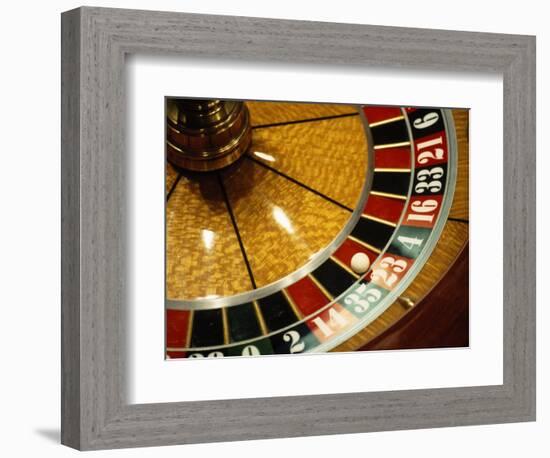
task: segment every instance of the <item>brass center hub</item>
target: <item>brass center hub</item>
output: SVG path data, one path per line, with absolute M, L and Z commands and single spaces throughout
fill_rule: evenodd
M 233 163 L 243 155 L 251 144 L 251 131 L 248 110 L 243 102 L 234 101 L 185 99 L 167 99 L 167 158 L 173 164 L 184 169 L 203 172 L 221 169 Z

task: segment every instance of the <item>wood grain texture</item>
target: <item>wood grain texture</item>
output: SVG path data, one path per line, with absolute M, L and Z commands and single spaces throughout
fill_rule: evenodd
M 176 181 L 178 176 L 178 172 L 176 170 L 170 163 L 166 162 L 165 177 L 165 182 L 166 194 L 168 195 L 170 191 L 174 185 Z
M 386 336 L 391 335 L 393 329 L 399 332 L 399 322 L 404 316 L 422 306 L 425 298 L 445 275 L 461 253 L 469 237 L 469 226 L 467 221 L 469 214 L 469 163 L 468 110 L 453 110 L 457 141 L 457 176 L 453 199 L 449 214 L 449 218 L 457 218 L 461 221 L 447 220 L 435 248 L 425 264 L 412 282 L 396 301 L 375 320 L 359 332 L 345 342 L 336 347 L 333 351 L 354 351 L 360 349 L 371 349 L 370 342 L 378 339 L 382 333 Z M 415 316 L 420 316 L 429 321 L 433 320 L 425 313 L 414 312 Z M 412 310 L 402 299 L 415 303 Z M 447 324 L 438 322 L 438 327 L 446 328 Z M 375 346 L 372 349 L 381 349 Z M 384 348 L 389 350 L 389 345 Z M 396 349 L 404 347 L 393 347 Z M 449 317 L 454 318 L 450 313 Z M 466 307 L 469 305 L 467 300 Z
M 63 266 L 62 301 L 63 349 L 63 443 L 79 449 L 94 449 L 330 434 L 534 420 L 535 412 L 535 37 L 524 36 L 248 18 L 94 8 L 85 8 L 62 14 L 64 32 L 62 125 L 63 133 Z M 234 59 L 290 63 L 360 66 L 377 66 L 503 73 L 504 83 L 504 341 L 504 385 L 420 390 L 137 405 L 127 404 L 125 356 L 128 254 L 126 247 L 127 213 L 125 127 L 125 98 L 124 55 L 131 52 L 220 59 L 229 62 Z
M 468 224 L 448 220 L 432 253 L 426 263 L 406 290 L 400 296 L 412 300 L 415 304 L 413 308 L 405 307 L 400 299 L 397 300 L 375 320 L 348 340 L 335 348 L 331 351 L 354 351 L 360 349 L 370 349 L 366 344 L 397 324 L 407 314 L 418 307 L 422 307 L 422 302 L 437 284 L 447 274 L 449 269 L 455 262 L 467 243 L 469 231 Z
M 80 46 L 80 15 L 78 10 L 67 12 L 63 18 L 61 34 L 62 41 L 61 54 L 61 89 L 62 95 L 61 106 L 63 127 L 61 134 L 61 190 L 61 236 L 62 240 L 61 249 L 62 264 L 61 275 L 62 288 L 61 295 L 61 361 L 62 365 L 61 380 L 61 407 L 62 413 L 61 442 L 79 449 L 81 428 L 81 398 L 80 349 L 81 343 L 79 330 L 80 322 L 80 221 L 79 207 L 80 185 L 80 165 L 79 161 L 80 139 L 80 63 L 81 59 Z
M 251 290 L 252 284 L 246 266 L 217 175 L 194 175 L 181 177 L 166 205 L 166 298 L 175 300 L 194 299 L 209 296 L 227 296 Z
M 250 154 L 258 160 L 316 190 L 350 208 L 355 209 L 366 180 L 368 159 L 367 142 L 363 124 L 359 116 L 341 117 L 312 122 L 274 127 L 254 130 Z M 267 160 L 255 155 L 257 151 L 269 154 L 273 160 Z M 348 107 L 349 113 L 354 107 Z
M 362 350 L 420 349 L 454 347 L 467 347 L 469 342 L 469 266 L 468 245 L 466 245 L 445 277 L 440 282 L 437 288 L 429 292 L 420 306 L 413 307 L 393 328 L 382 333 L 367 344 Z
M 462 110 L 456 109 L 452 111 L 457 141 L 458 162 L 457 166 L 458 170 L 455 188 L 455 195 L 449 217 L 469 221 L 469 153 L 469 110 Z
M 350 220 L 352 213 L 332 203 L 254 162 L 246 158 L 233 169 L 228 169 L 223 175 L 228 195 L 257 286 L 261 288 L 294 272 L 305 265 L 310 259 L 332 242 Z
M 254 129 L 249 156 L 220 172 L 228 199 L 226 204 L 218 179 L 210 174 L 183 174 L 176 187 L 177 172 L 168 162 L 166 168 L 166 190 L 171 194 L 166 206 L 166 282 L 168 299 L 184 300 L 244 293 L 273 283 L 301 268 L 332 242 L 345 226 L 358 202 L 366 182 L 368 151 L 365 129 L 356 107 L 348 105 L 263 102 L 247 102 L 255 119 L 270 127 Z M 230 217 L 229 210 L 234 213 L 235 223 L 243 244 L 254 285 L 249 276 Z M 304 185 L 348 207 L 344 209 L 300 185 Z M 274 125 L 279 123 L 314 119 L 294 124 Z M 211 239 L 207 247 L 204 240 L 205 230 Z M 279 219 L 286 218 L 288 227 Z M 333 118 L 343 114 L 351 116 Z
M 344 115 L 357 113 L 356 107 L 346 105 L 311 103 L 267 102 L 255 101 L 247 101 L 247 105 L 251 116 L 251 125 L 255 127 L 293 121 Z
M 414 280 L 404 292 L 403 296 L 409 298 L 417 303 L 423 299 L 437 284 L 447 272 L 450 266 L 455 262 L 456 258 L 460 255 L 468 241 L 469 233 L 469 228 L 468 224 L 449 220 L 446 224 L 439 240 L 432 254 L 418 277 L 418 281 Z

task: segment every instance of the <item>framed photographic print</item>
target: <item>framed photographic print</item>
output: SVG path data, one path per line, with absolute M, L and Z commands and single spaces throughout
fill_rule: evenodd
M 166 98 L 166 160 L 166 348 L 168 358 L 242 356 L 376 349 L 468 346 L 468 110 L 385 106 L 367 106 Z
M 534 420 L 535 408 L 535 39 L 523 36 L 82 7 L 62 15 L 62 442 L 78 450 L 329 434 Z

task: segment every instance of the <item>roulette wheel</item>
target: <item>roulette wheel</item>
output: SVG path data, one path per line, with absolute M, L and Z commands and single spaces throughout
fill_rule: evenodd
M 384 349 L 468 346 L 468 110 L 459 109 L 273 102 L 202 100 L 175 98 L 166 101 L 166 356 L 171 359 Z

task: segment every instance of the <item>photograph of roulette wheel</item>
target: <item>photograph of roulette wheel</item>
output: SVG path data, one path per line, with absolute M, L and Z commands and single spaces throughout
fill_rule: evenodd
M 191 99 L 175 97 L 166 99 L 166 353 L 168 359 L 393 349 L 464 347 L 469 345 L 468 257 L 468 129 L 468 109 Z

